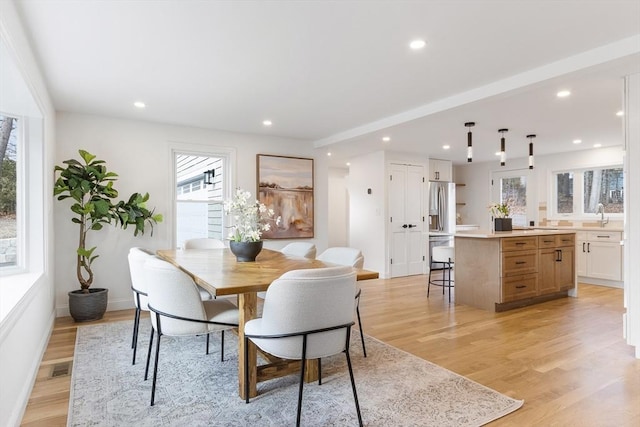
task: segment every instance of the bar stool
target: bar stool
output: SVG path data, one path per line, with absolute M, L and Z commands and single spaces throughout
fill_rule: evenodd
M 441 286 L 443 290 L 443 296 L 446 288 L 449 288 L 449 302 L 451 302 L 451 289 L 454 285 L 454 282 L 451 278 L 452 265 L 455 263 L 455 248 L 452 246 L 437 246 L 432 249 L 431 263 L 430 266 L 427 297 L 429 297 L 430 285 Z M 434 263 L 439 263 L 443 264 L 443 271 L 441 279 L 431 279 L 431 265 Z

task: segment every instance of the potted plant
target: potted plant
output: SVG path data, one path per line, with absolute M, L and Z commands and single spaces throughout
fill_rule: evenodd
M 162 221 L 162 215 L 146 208 L 145 204 L 149 198 L 148 194 L 133 193 L 127 200 L 115 201 L 119 192 L 112 186 L 119 175 L 108 171 L 103 160 L 99 160 L 93 155 L 84 150 L 79 150 L 80 160 L 72 159 L 63 161 L 64 166 L 55 166 L 54 173 L 58 176 L 54 184 L 54 194 L 58 200 L 73 199 L 70 209 L 73 215 L 71 221 L 79 226 L 79 240 L 76 252 L 76 272 L 80 290 L 69 291 L 69 307 L 72 317 L 77 321 L 97 320 L 103 317 L 107 304 L 107 289 L 89 289 L 95 279 L 91 264 L 100 256 L 95 253 L 96 247 L 87 247 L 87 236 L 90 231 L 99 231 L 108 223 L 124 229 L 132 225 L 134 236 L 143 235 L 147 226 L 153 231 L 153 225 Z
M 261 239 L 262 232 L 270 230 L 271 224 L 270 224 L 275 212 L 256 200 L 251 200 L 251 193 L 239 188 L 231 199 L 225 200 L 224 205 L 224 210 L 227 215 L 232 215 L 234 223 L 230 228 L 230 232 L 228 238 L 230 241 L 230 250 L 235 254 L 238 262 L 250 262 L 255 261 L 255 259 L 262 249 L 263 243 Z M 281 220 L 279 216 L 276 220 L 276 225 Z
M 510 210 L 509 205 L 505 203 L 500 204 L 498 203 L 492 203 L 489 207 L 490 212 L 493 218 L 494 224 L 494 231 L 512 231 L 512 218 L 509 218 Z

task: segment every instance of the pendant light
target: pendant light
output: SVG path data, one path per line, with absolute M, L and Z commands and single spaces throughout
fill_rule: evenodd
M 506 161 L 505 140 L 504 135 L 505 132 L 508 132 L 508 129 L 504 128 L 497 131 L 501 134 L 500 145 L 500 165 L 505 167 Z
M 533 146 L 533 142 L 532 140 L 537 136 L 534 134 L 531 134 L 526 136 L 529 140 L 529 155 L 528 159 L 529 165 L 529 169 L 534 169 L 534 163 Z
M 472 136 L 471 127 L 475 126 L 475 122 L 466 122 L 465 125 L 469 129 L 467 135 L 467 162 L 472 162 L 473 153 L 472 150 Z

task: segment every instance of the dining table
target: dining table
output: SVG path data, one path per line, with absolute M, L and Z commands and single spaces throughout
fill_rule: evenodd
M 266 291 L 270 284 L 286 272 L 293 270 L 330 267 L 336 265 L 318 260 L 288 255 L 275 250 L 263 249 L 253 262 L 239 262 L 227 247 L 218 249 L 177 249 L 159 250 L 155 253 L 161 258 L 179 268 L 191 277 L 195 283 L 216 297 L 237 295 L 237 305 L 239 310 L 238 343 L 238 387 L 240 398 L 245 399 L 245 378 L 244 323 L 257 317 L 258 309 L 258 292 Z M 257 383 L 300 371 L 300 361 L 283 360 L 262 352 L 261 357 L 267 362 L 258 365 L 258 348 L 250 341 L 248 347 L 249 397 L 257 396 Z M 316 360 L 308 360 L 305 369 L 305 381 L 310 382 L 318 379 L 318 365 Z M 374 279 L 378 277 L 378 272 L 354 268 L 358 280 Z

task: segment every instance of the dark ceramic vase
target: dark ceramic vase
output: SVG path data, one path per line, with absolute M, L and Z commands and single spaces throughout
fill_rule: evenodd
M 263 241 L 249 242 L 240 242 L 230 241 L 230 249 L 232 253 L 236 256 L 238 262 L 254 262 L 257 256 L 261 251 L 263 247 Z
M 76 322 L 81 322 L 97 320 L 101 319 L 106 311 L 108 300 L 108 289 L 100 288 L 90 288 L 88 293 L 86 293 L 81 290 L 76 290 L 68 292 L 69 300 L 69 306 L 70 314 Z
M 512 231 L 512 218 L 495 218 L 494 221 L 495 227 L 495 231 Z

